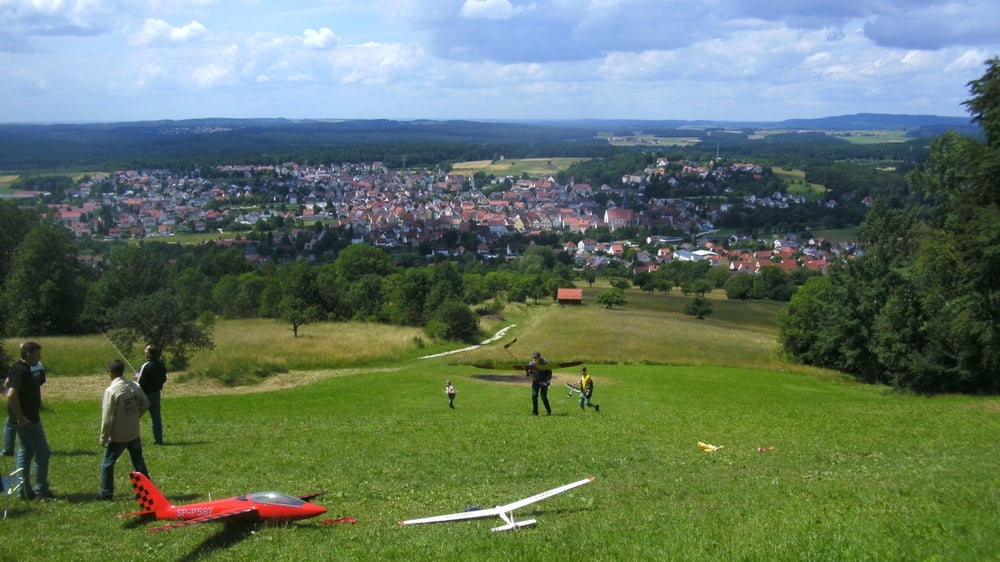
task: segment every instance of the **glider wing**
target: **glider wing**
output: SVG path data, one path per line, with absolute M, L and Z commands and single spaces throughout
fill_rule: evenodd
M 473 364 L 474 367 L 483 369 L 500 370 L 516 370 L 525 371 L 529 369 L 528 365 L 525 364 L 519 365 L 495 364 L 487 363 L 481 364 Z M 581 365 L 583 361 L 571 361 L 567 362 L 562 362 L 558 363 L 550 362 L 546 364 L 546 368 L 552 369 L 569 367 Z
M 548 498 L 593 481 L 595 477 L 591 477 L 552 489 L 508 504 L 485 509 L 400 521 L 401 525 L 445 522 L 474 519 L 495 516 L 500 517 L 506 524 L 491 530 L 499 531 L 517 528 L 535 524 L 535 520 L 528 520 L 515 522 L 511 513 L 515 510 Z
M 512 503 L 497 507 L 500 510 L 506 514 L 520 508 L 562 493 L 576 487 L 592 482 L 596 477 L 590 477 L 585 479 L 575 482 L 522 499 Z
M 483 518 L 493 516 L 499 516 L 502 511 L 498 506 L 493 508 L 488 508 L 429 517 L 400 521 L 400 525 L 435 523 Z

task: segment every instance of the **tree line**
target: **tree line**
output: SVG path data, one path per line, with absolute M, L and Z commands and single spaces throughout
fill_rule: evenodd
M 907 174 L 909 188 L 925 197 L 921 203 L 896 207 L 881 197 L 865 218 L 858 235 L 863 254 L 833 269 L 828 276 L 809 280 L 792 298 L 788 312 L 779 317 L 780 341 L 785 352 L 796 361 L 851 373 L 860 379 L 922 393 L 1000 393 L 1000 259 L 1000 59 L 992 58 L 983 77 L 969 83 L 971 98 L 964 103 L 986 134 L 983 142 L 948 131 L 931 142 L 929 162 Z

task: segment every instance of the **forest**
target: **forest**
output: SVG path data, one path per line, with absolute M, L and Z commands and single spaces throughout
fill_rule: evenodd
M 933 139 L 929 161 L 906 176 L 911 191 L 924 197 L 922 203 L 894 207 L 881 198 L 869 212 L 859 230 L 858 244 L 865 249 L 861 255 L 830 270 L 828 275 L 808 280 L 792 297 L 788 311 L 779 319 L 781 345 L 789 356 L 804 363 L 836 369 L 868 381 L 923 393 L 1000 393 L 1000 295 L 998 255 L 1000 251 L 1000 59 L 993 58 L 985 75 L 969 84 L 972 97 L 965 103 L 973 118 L 985 131 L 985 143 L 950 131 Z

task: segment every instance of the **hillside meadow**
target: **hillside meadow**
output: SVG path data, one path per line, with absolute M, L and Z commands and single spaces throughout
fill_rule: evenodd
M 715 313 L 702 322 L 681 314 L 686 296 L 628 292 L 628 304 L 608 310 L 593 303 L 599 289 L 586 288 L 584 306 L 511 305 L 502 317 L 483 320 L 484 335 L 503 334 L 482 347 L 427 342 L 418 331 L 386 326 L 307 324 L 296 339 L 285 325 L 266 321 L 219 323 L 215 333 L 216 348 L 192 358 L 189 373 L 172 373 L 164 397 L 165 446 L 152 446 L 148 426 L 142 429 L 152 478 L 176 504 L 270 489 L 296 494 L 327 490 L 315 501 L 329 509 L 327 515 L 295 523 L 262 527 L 211 523 L 153 534 L 143 532 L 157 524 L 115 517 L 137 509 L 127 485 L 128 458 L 117 464 L 115 502 L 94 502 L 101 454 L 98 439 L 101 363 L 115 354 L 103 338 L 39 338 L 50 373 L 43 420 L 53 452 L 50 480 L 59 502 L 27 504 L 15 500 L 3 525 L 7 537 L 31 537 L 21 545 L 0 541 L 2 559 L 178 560 L 996 560 L 999 552 L 1000 488 L 996 473 L 1000 404 L 996 398 L 953 396 L 926 398 L 899 394 L 784 362 L 776 352 L 773 318 L 781 304 L 714 300 Z M 472 363 L 520 364 L 537 348 L 552 361 L 586 361 L 595 380 L 600 413 L 580 410 L 561 384 L 576 379 L 577 367 L 557 369 L 549 397 L 554 414 L 531 417 L 529 387 L 523 374 L 511 368 L 478 369 Z M 515 518 L 537 518 L 536 528 L 490 534 L 498 519 L 400 527 L 399 520 L 505 503 L 590 476 L 595 482 L 515 512 Z M 282 372 L 254 384 L 231 388 L 193 372 L 239 360 L 268 364 Z M 443 390 L 445 378 L 457 386 L 456 409 L 449 409 Z M 354 517 L 356 524 L 323 525 L 326 518 Z M 697 449 L 699 440 L 723 447 L 712 454 Z
M 519 177 L 525 174 L 532 176 L 542 176 L 553 175 L 586 158 L 563 157 L 556 157 L 552 158 L 518 158 L 456 162 L 451 167 L 451 172 L 455 174 L 462 174 L 470 176 L 480 172 L 501 177 L 510 176 Z

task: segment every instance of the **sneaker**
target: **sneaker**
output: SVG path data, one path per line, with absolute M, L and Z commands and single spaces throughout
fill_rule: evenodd
M 58 499 L 50 490 L 46 490 L 44 491 L 36 492 L 35 494 L 38 500 L 45 502 L 50 501 L 54 501 Z
M 35 492 L 29 489 L 22 489 L 19 494 L 21 499 L 29 501 L 34 500 L 36 496 Z
M 594 407 L 596 412 L 600 413 L 600 406 L 595 404 Z
M 6 450 L 1 453 L 3 456 L 13 456 L 15 452 L 11 451 L 6 451 Z

